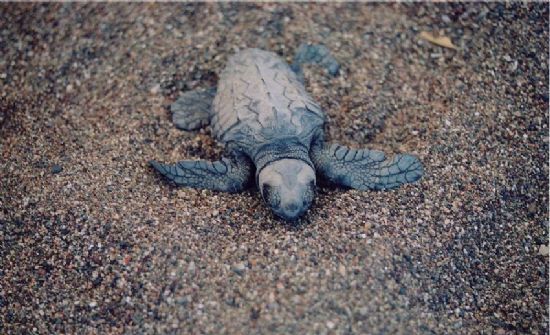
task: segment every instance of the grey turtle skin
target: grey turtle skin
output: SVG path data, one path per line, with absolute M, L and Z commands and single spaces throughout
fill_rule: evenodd
M 352 149 L 341 145 L 325 143 L 323 129 L 325 114 L 307 93 L 303 85 L 301 65 L 305 63 L 315 63 L 325 67 L 333 75 L 338 73 L 339 65 L 325 47 L 317 45 L 303 45 L 299 49 L 291 67 L 276 54 L 258 49 L 246 49 L 230 57 L 226 67 L 221 74 L 217 88 L 186 92 L 171 107 L 174 125 L 183 130 L 193 130 L 211 124 L 213 136 L 226 145 L 227 156 L 218 161 L 182 161 L 172 165 L 151 161 L 151 165 L 163 175 L 177 184 L 188 187 L 230 192 L 237 192 L 246 188 L 254 178 L 263 198 L 277 216 L 287 220 L 295 220 L 307 211 L 313 201 L 316 187 L 316 175 L 339 185 L 361 190 L 378 190 L 395 188 L 402 184 L 417 181 L 423 174 L 422 164 L 415 156 L 402 153 L 387 159 L 383 152 L 366 149 Z

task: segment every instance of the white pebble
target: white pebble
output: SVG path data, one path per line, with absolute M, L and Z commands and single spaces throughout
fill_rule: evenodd
M 159 93 L 161 89 L 160 84 L 157 84 L 152 87 L 151 86 L 150 93 L 153 94 L 157 94 Z
M 538 254 L 542 256 L 548 256 L 549 254 L 550 249 L 546 244 L 545 246 L 544 244 L 539 246 Z

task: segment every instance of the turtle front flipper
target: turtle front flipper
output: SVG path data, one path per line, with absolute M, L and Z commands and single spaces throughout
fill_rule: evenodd
M 189 160 L 181 161 L 175 164 L 165 164 L 154 161 L 150 161 L 151 165 L 164 176 L 178 185 L 194 188 L 205 189 L 228 192 L 237 192 L 246 188 L 252 179 L 253 173 L 253 164 L 247 157 L 240 155 L 234 155 L 230 158 L 223 158 L 219 161 Z
M 371 189 L 378 190 L 395 188 L 403 184 L 415 182 L 420 179 L 423 174 L 423 168 L 421 163 L 417 157 L 407 154 L 399 154 L 388 160 L 383 153 L 375 150 L 361 149 L 352 149 L 338 144 L 328 145 L 320 145 L 312 146 L 311 157 L 313 162 L 318 172 L 330 181 L 340 185 L 362 190 Z
M 194 130 L 200 128 L 209 124 L 211 115 L 211 106 L 216 93 L 216 88 L 212 88 L 208 89 L 196 90 L 186 92 L 177 99 L 170 107 L 172 114 L 172 120 L 177 128 L 185 130 Z
M 318 44 L 301 44 L 297 50 L 290 68 L 296 73 L 299 80 L 303 83 L 303 77 L 302 64 L 316 64 L 321 66 L 327 70 L 330 75 L 335 76 L 339 73 L 340 65 L 337 61 L 331 54 L 329 50 L 326 46 Z

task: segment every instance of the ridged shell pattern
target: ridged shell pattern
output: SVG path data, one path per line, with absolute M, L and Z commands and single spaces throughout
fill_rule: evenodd
M 313 101 L 286 62 L 274 53 L 255 49 L 246 49 L 236 54 L 229 59 L 225 70 L 221 73 L 216 97 L 213 102 L 213 117 L 211 121 L 214 135 L 221 141 L 232 146 L 236 146 L 253 157 L 256 153 L 257 149 L 269 143 L 275 143 L 287 140 L 298 141 L 308 148 L 315 130 L 321 129 L 324 122 L 324 114 L 318 105 Z

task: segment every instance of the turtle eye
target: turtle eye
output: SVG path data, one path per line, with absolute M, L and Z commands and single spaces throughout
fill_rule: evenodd
M 264 200 L 269 201 L 271 190 L 271 186 L 270 186 L 267 184 L 263 184 L 262 189 L 262 193 Z
M 277 189 L 274 189 L 271 185 L 265 184 L 262 187 L 262 194 L 265 202 L 274 208 L 278 207 L 280 204 L 280 196 L 277 192 Z

